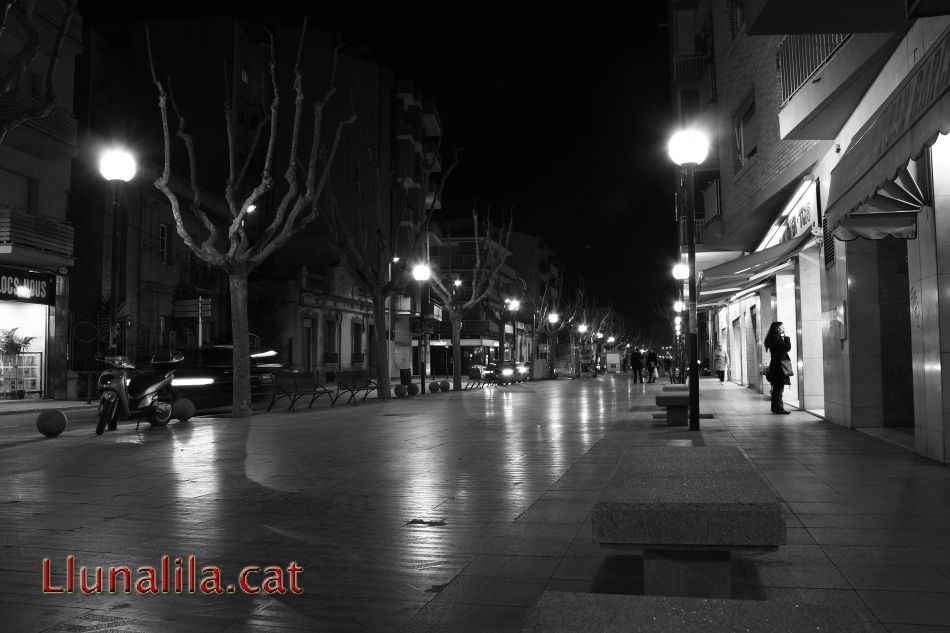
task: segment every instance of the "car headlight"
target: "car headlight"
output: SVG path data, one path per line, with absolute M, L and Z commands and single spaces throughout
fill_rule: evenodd
M 526 374 L 528 371 L 527 367 L 523 367 L 523 366 L 518 368 L 518 372 L 521 374 Z
M 504 368 L 502 371 L 502 375 L 505 376 L 509 376 L 513 375 L 514 371 L 510 368 Z
M 178 378 L 177 377 L 172 380 L 172 387 L 197 386 L 201 386 L 211 384 L 214 382 L 214 378 L 206 377 Z

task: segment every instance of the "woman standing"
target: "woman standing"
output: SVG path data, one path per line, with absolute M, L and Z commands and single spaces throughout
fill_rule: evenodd
M 790 338 L 785 335 L 785 330 L 782 322 L 773 322 L 769 329 L 764 342 L 765 349 L 770 352 L 771 358 L 766 378 L 772 384 L 771 395 L 771 411 L 775 414 L 790 414 L 783 407 L 782 395 L 785 385 L 790 385 L 789 376 L 791 372 L 789 352 L 791 348 Z M 783 361 L 787 361 L 788 371 L 783 367 Z
M 723 383 L 726 370 L 728 369 L 729 363 L 727 354 L 720 344 L 717 344 L 714 350 L 712 362 L 713 364 L 713 370 L 717 372 L 720 382 Z

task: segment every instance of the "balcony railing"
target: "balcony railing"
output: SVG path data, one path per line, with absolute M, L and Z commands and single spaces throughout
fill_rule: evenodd
M 701 79 L 706 69 L 710 62 L 710 56 L 704 53 L 684 55 L 676 55 L 674 63 L 674 81 L 697 81 Z
M 782 81 L 782 103 L 784 104 L 803 86 L 810 81 L 815 74 L 851 36 L 851 34 L 796 34 L 786 36 L 779 45 L 777 53 L 777 61 Z
M 68 222 L 39 213 L 31 213 L 10 204 L 0 204 L 0 244 L 24 247 L 73 258 L 73 227 Z
M 46 118 L 28 119 L 22 126 L 42 135 L 30 137 L 22 130 L 11 132 L 10 143 L 40 158 L 48 159 L 69 157 L 74 154 L 78 145 L 78 125 L 76 119 L 62 107 L 58 107 Z M 17 90 L 0 97 L 0 118 L 9 119 L 24 111 L 40 107 L 42 102 L 40 97 L 25 90 Z

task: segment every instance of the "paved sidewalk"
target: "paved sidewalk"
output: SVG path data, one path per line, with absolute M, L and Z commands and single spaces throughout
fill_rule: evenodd
M 73 411 L 91 409 L 96 409 L 98 402 L 94 401 L 87 403 L 85 401 L 42 399 L 38 399 L 8 400 L 4 399 L 0 401 L 0 416 L 27 413 L 39 413 L 40 411 L 52 409 L 66 411 Z
M 701 386 L 702 428 L 699 433 L 668 427 L 654 417 L 653 397 L 663 384 L 641 385 L 621 375 L 582 380 L 544 381 L 480 391 L 430 395 L 407 400 L 262 415 L 246 420 L 204 418 L 137 433 L 129 423 L 101 437 L 78 432 L 0 450 L 0 629 L 14 631 L 434 631 L 517 631 L 544 589 L 622 593 L 642 593 L 642 561 L 636 556 L 607 556 L 591 541 L 590 510 L 622 453 L 630 446 L 738 445 L 771 482 L 786 504 L 790 544 L 774 553 L 741 559 L 734 566 L 734 585 L 741 598 L 832 604 L 859 612 L 877 632 L 950 632 L 950 470 L 900 447 L 799 412 L 786 416 L 769 415 L 767 398 L 739 386 L 703 379 Z M 162 555 L 172 556 L 170 578 L 194 556 L 200 566 L 218 566 L 227 586 L 249 565 L 302 566 L 300 594 L 110 593 L 83 594 L 77 585 L 74 593 L 42 594 L 42 560 L 50 558 L 50 586 L 64 588 L 67 556 L 84 566 L 159 566 Z

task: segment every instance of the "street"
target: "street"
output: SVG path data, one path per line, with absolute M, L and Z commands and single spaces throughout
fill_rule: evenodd
M 655 420 L 652 399 L 664 384 L 638 385 L 622 374 L 594 379 L 548 381 L 358 405 L 258 415 L 247 421 L 204 417 L 156 430 L 121 422 L 118 431 L 94 436 L 91 411 L 69 412 L 71 429 L 55 440 L 40 437 L 29 414 L 0 416 L 0 474 L 5 482 L 0 503 L 0 617 L 10 631 L 427 631 L 517 631 L 543 590 L 642 593 L 642 570 L 637 556 L 607 556 L 591 540 L 590 509 L 627 446 L 740 445 L 788 504 L 789 544 L 773 554 L 737 560 L 734 572 L 738 598 L 817 601 L 854 608 L 878 629 L 888 621 L 936 626 L 950 620 L 945 598 L 950 591 L 948 471 L 905 450 L 800 413 L 769 417 L 765 398 L 735 385 L 703 380 L 704 430 L 695 434 Z

